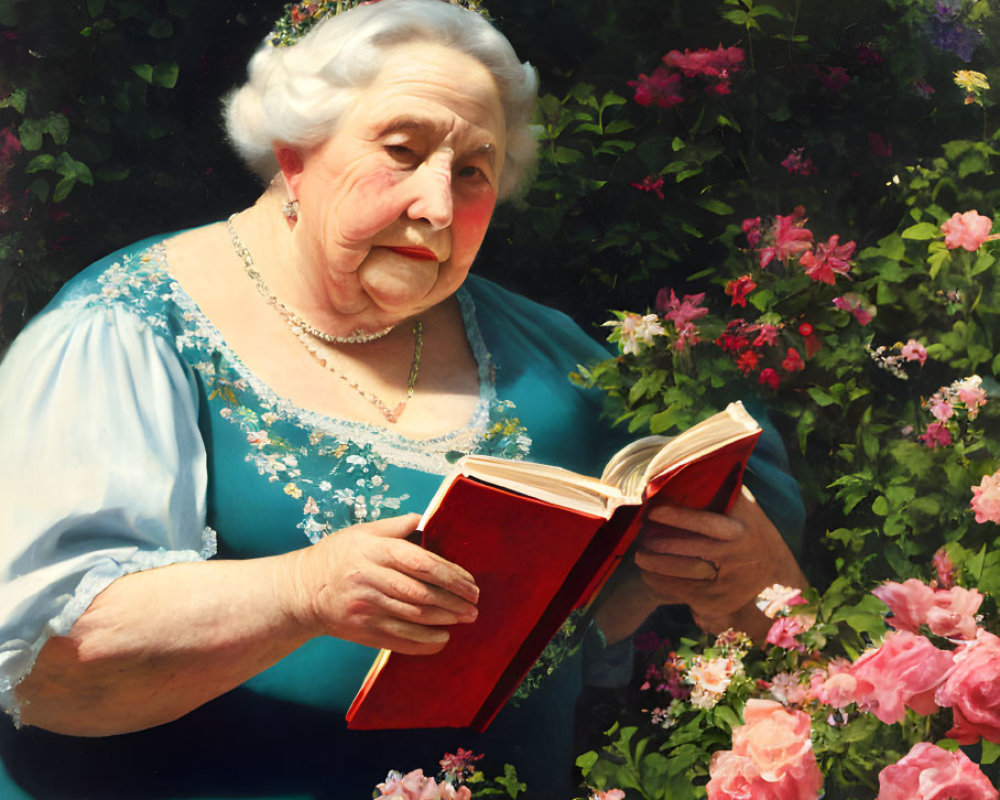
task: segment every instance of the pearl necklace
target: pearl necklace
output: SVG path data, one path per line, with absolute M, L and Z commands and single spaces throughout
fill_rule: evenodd
M 397 327 L 393 325 L 379 331 L 368 333 L 359 330 L 347 337 L 337 337 L 314 328 L 306 323 L 272 294 L 255 266 L 251 253 L 239 238 L 234 225 L 235 214 L 229 217 L 227 225 L 234 249 L 243 262 L 246 273 L 253 280 L 258 291 L 272 308 L 276 310 L 288 326 L 292 333 L 315 360 L 326 369 L 337 376 L 381 413 L 389 423 L 396 423 L 413 395 L 419 369 L 422 351 L 422 324 L 418 319 L 413 322 L 413 332 L 415 341 L 414 352 L 407 384 L 406 396 L 394 407 L 390 408 L 378 397 L 365 389 L 334 367 L 318 349 L 310 337 L 317 338 L 332 344 L 346 344 L 365 343 L 381 338 Z

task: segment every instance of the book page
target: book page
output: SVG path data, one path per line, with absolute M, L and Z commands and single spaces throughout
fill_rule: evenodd
M 502 488 L 563 507 L 607 518 L 622 495 L 616 487 L 607 485 L 596 479 L 554 466 L 521 461 L 512 461 L 488 456 L 470 455 L 459 460 L 460 471 L 468 477 L 481 479 Z
M 652 436 L 637 440 L 616 453 L 609 462 L 602 476 L 602 481 L 618 487 L 624 496 L 636 499 L 650 480 L 665 469 L 703 454 L 759 429 L 757 423 L 740 402 L 730 403 L 724 411 L 714 415 L 674 437 Z

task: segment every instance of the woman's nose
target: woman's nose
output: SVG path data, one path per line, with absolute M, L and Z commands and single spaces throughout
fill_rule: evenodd
M 447 228 L 452 222 L 453 208 L 451 178 L 451 159 L 442 155 L 434 158 L 420 165 L 410 179 L 413 190 L 413 199 L 407 210 L 407 215 L 410 219 L 427 221 L 436 230 Z

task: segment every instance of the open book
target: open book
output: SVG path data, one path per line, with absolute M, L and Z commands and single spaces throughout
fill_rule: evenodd
M 432 499 L 421 524 L 423 546 L 470 571 L 481 590 L 476 622 L 452 626 L 450 642 L 439 653 L 429 656 L 410 656 L 383 650 L 376 659 L 346 716 L 351 729 L 462 727 L 484 730 L 513 692 L 570 613 L 590 602 L 625 554 L 641 529 L 642 506 L 654 497 L 672 504 L 728 512 L 737 497 L 747 459 L 762 431 L 739 402 L 675 437 L 644 437 L 613 455 L 600 480 L 546 465 L 474 455 L 463 457 Z

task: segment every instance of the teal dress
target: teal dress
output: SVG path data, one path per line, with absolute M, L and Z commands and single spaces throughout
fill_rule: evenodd
M 389 770 L 436 772 L 439 758 L 461 747 L 486 754 L 480 766 L 494 774 L 512 762 L 537 798 L 572 797 L 572 708 L 582 683 L 580 654 L 567 658 L 526 700 L 506 707 L 484 735 L 465 730 L 347 732 L 343 716 L 375 655 L 373 649 L 330 637 L 314 639 L 244 685 L 172 723 L 134 734 L 94 739 L 66 737 L 15 725 L 19 711 L 13 691 L 49 636 L 65 634 L 97 594 L 120 575 L 161 565 L 211 558 L 243 559 L 288 552 L 358 522 L 424 509 L 456 454 L 475 452 L 542 461 L 596 475 L 621 440 L 598 421 L 599 398 L 572 385 L 565 376 L 579 364 L 606 357 L 607 353 L 565 316 L 472 276 L 457 294 L 471 351 L 478 363 L 480 394 L 474 415 L 445 436 L 417 442 L 373 426 L 328 417 L 296 407 L 253 376 L 170 274 L 163 244 L 148 239 L 98 262 L 72 281 L 18 339 L 0 367 L 0 484 L 16 502 L 0 504 L 0 556 L 0 700 L 11 719 L 0 724 L 0 797 L 7 798 L 274 798 L 366 798 Z M 798 500 L 779 445 L 752 463 L 751 489 L 778 493 L 771 508 L 787 512 Z M 789 530 L 802 522 L 791 513 Z

